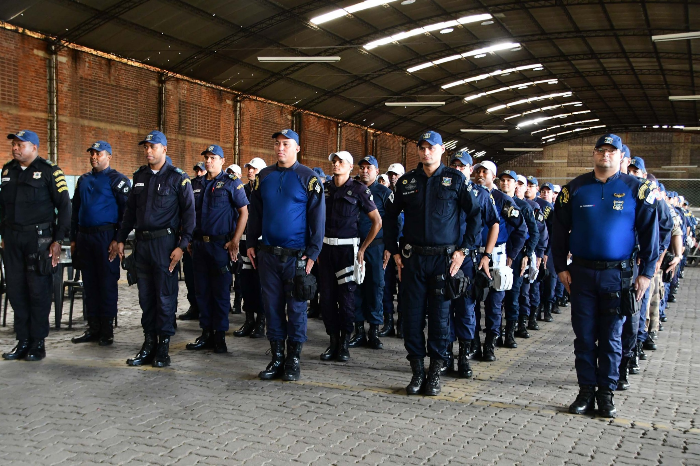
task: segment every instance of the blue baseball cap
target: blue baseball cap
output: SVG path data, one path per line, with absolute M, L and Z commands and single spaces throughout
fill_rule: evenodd
M 204 162 L 203 162 L 199 161 L 201 162 L 196 163 L 193 168 L 195 170 L 206 171 L 205 165 Z
M 107 151 L 111 156 L 112 154 L 112 150 L 111 146 L 108 142 L 101 140 L 99 140 L 92 144 L 87 150 L 88 153 L 92 150 L 101 151 Z
M 146 135 L 145 139 L 138 143 L 142 145 L 146 143 L 159 144 L 164 145 L 162 146 L 167 146 L 167 139 L 163 133 L 159 131 L 155 130 Z
M 333 180 L 333 176 L 331 175 L 326 175 L 325 178 L 327 182 L 329 182 Z
M 633 157 L 629 165 L 635 167 L 645 173 L 646 173 L 645 165 L 644 160 L 640 157 Z
M 370 155 L 368 155 L 360 160 L 358 163 L 358 167 L 361 163 L 365 162 L 374 166 L 378 169 L 379 169 L 377 160 L 374 156 Z
M 554 193 L 554 185 L 548 181 L 541 186 L 541 189 L 545 189 L 546 188 L 552 190 Z
M 224 155 L 223 150 L 219 145 L 212 144 L 207 147 L 201 154 L 201 155 L 205 155 L 206 153 L 210 153 L 214 155 L 216 155 L 224 159 Z
M 450 160 L 450 163 L 455 162 L 453 161 L 458 160 L 461 162 L 465 165 L 473 165 L 473 161 L 472 157 L 468 154 L 468 152 L 463 151 L 459 151 L 452 155 L 452 156 Z
M 623 144 L 621 150 L 623 158 L 630 158 L 631 156 L 629 147 Z
M 438 145 L 442 145 L 442 138 L 440 134 L 434 131 L 425 131 L 421 136 L 417 144 L 420 148 L 420 144 L 424 141 L 427 141 L 431 146 Z
M 527 176 L 527 182 L 528 184 L 532 184 L 536 186 L 540 184 L 539 183 L 537 178 L 531 175 L 529 176 Z
M 322 168 L 318 167 L 314 167 L 312 170 L 316 173 L 319 178 L 321 178 L 325 179 L 326 177 L 326 175 Z
M 610 145 L 614 147 L 619 150 L 622 150 L 623 146 L 621 139 L 619 136 L 612 134 L 605 134 L 599 138 L 594 148 L 598 148 L 603 145 Z
M 500 178 L 504 175 L 506 175 L 517 181 L 518 177 L 516 173 L 512 170 L 504 170 L 504 171 L 500 173 L 499 178 Z
M 290 129 L 284 129 L 280 131 L 273 134 L 272 137 L 274 139 L 281 135 L 288 139 L 292 139 L 293 140 L 299 145 L 299 135 L 294 131 Z
M 38 135 L 34 132 L 29 130 L 21 130 L 16 133 L 7 135 L 7 139 L 12 139 L 16 138 L 24 142 L 30 142 L 39 148 L 39 144 L 40 144 Z
M 661 183 L 659 181 L 658 186 L 658 188 L 660 192 L 664 192 L 666 191 L 665 186 Z

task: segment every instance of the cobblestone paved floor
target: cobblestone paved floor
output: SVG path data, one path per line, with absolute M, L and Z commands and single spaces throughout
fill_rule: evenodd
M 497 363 L 473 363 L 473 380 L 445 378 L 441 397 L 407 397 L 403 389 L 411 377 L 401 339 L 383 338 L 385 350 L 355 349 L 349 363 L 322 363 L 318 358 L 327 343 L 322 321 L 312 319 L 302 355 L 302 380 L 296 383 L 259 381 L 255 376 L 269 361 L 267 340 L 227 338 L 229 354 L 193 353 L 183 347 L 200 333 L 196 322 L 181 323 L 171 346 L 172 367 L 164 369 L 126 367 L 125 360 L 137 352 L 142 341 L 136 287 L 120 286 L 120 318 L 114 346 L 102 348 L 94 344 L 72 345 L 69 339 L 83 329 L 53 331 L 47 341 L 48 357 L 40 363 L 0 361 L 0 464 L 289 464 L 547 464 L 661 464 L 700 465 L 700 344 L 700 329 L 697 309 L 699 270 L 688 268 L 676 304 L 670 308 L 658 351 L 650 353 L 640 375 L 630 376 L 632 388 L 615 396 L 619 417 L 612 421 L 568 414 L 565 409 L 578 392 L 573 365 L 573 337 L 567 309 L 528 340 L 519 340 L 519 349 L 497 349 Z M 0 328 L 0 344 L 5 352 L 14 345 L 10 314 L 7 328 Z M 232 331 L 242 324 L 243 316 L 231 316 Z M 186 309 L 182 281 L 179 313 Z

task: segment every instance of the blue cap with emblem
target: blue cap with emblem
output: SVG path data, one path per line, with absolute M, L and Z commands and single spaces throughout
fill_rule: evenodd
M 7 135 L 7 139 L 12 139 L 16 138 L 24 142 L 30 142 L 39 148 L 39 144 L 40 144 L 38 135 L 34 132 L 29 130 L 21 130 L 16 133 Z
M 319 178 L 321 178 L 325 179 L 326 177 L 326 175 L 322 168 L 318 167 L 314 167 L 312 170 L 314 171 Z
M 630 158 L 630 151 L 629 147 L 623 144 L 622 147 L 621 151 L 623 159 L 624 158 Z
M 505 175 L 511 177 L 512 179 L 517 181 L 518 177 L 518 175 L 512 170 L 504 170 L 498 177 L 500 178 Z
M 155 130 L 146 135 L 145 139 L 138 143 L 142 145 L 146 143 L 159 144 L 164 145 L 162 146 L 167 146 L 167 139 L 163 133 L 159 131 Z
M 370 155 L 368 155 L 360 160 L 358 163 L 358 166 L 362 164 L 364 162 L 372 165 L 379 169 L 377 160 L 374 156 Z
M 541 186 L 541 189 L 549 189 L 553 191 L 554 191 L 554 185 L 548 181 Z
M 630 167 L 635 167 L 640 170 L 644 173 L 646 173 L 645 165 L 644 160 L 640 157 L 633 157 L 630 163 Z
M 539 183 L 537 178 L 531 175 L 529 176 L 527 176 L 527 182 L 528 184 L 532 184 L 536 186 L 540 184 Z
M 604 145 L 610 145 L 614 147 L 618 150 L 622 150 L 623 145 L 620 137 L 616 135 L 612 134 L 605 134 L 599 138 L 594 148 L 598 148 Z
M 291 129 L 284 129 L 280 131 L 273 134 L 272 137 L 274 139 L 281 135 L 282 136 L 288 139 L 292 139 L 293 140 L 299 145 L 299 136 L 296 132 Z
M 420 148 L 420 144 L 424 141 L 428 142 L 432 146 L 437 145 L 441 145 L 443 141 L 441 135 L 434 131 L 425 131 L 421 136 L 417 144 Z
M 450 162 L 451 163 L 457 160 L 461 162 L 465 165 L 473 165 L 473 160 L 469 153 L 465 151 L 459 151 L 452 155 Z
M 202 163 L 201 161 L 197 163 L 196 163 L 193 168 L 194 170 L 205 171 L 206 171 L 205 165 L 203 161 Z
M 200 155 L 204 155 L 208 153 L 219 156 L 219 157 L 224 158 L 224 156 L 223 149 L 218 145 L 212 144 L 207 147 Z
M 111 156 L 112 154 L 112 150 L 111 146 L 108 142 L 100 140 L 92 144 L 87 150 L 87 152 L 90 152 L 91 150 L 95 150 L 99 152 L 105 150 L 103 151 L 107 151 Z
M 661 183 L 659 183 L 658 188 L 660 192 L 664 192 L 666 191 L 665 186 Z

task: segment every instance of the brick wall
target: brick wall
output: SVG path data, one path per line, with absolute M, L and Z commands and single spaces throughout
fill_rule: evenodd
M 377 157 L 379 164 L 380 173 L 385 173 L 389 165 L 393 163 L 402 163 L 402 143 L 403 139 L 397 136 L 380 133 L 376 137 L 375 147 L 376 147 L 375 157 Z
M 336 151 L 337 143 L 337 122 L 328 119 L 324 119 L 314 115 L 302 114 L 301 118 L 300 139 L 301 148 L 300 155 L 301 163 L 309 167 L 322 167 L 325 173 L 330 174 L 330 163 L 328 160 L 328 155 Z M 358 157 L 354 155 L 356 162 Z
M 273 105 L 255 100 L 243 100 L 241 111 L 240 136 L 241 166 L 255 157 L 261 157 L 268 165 L 276 162 L 273 143 L 271 135 L 283 129 L 292 128 L 292 110 L 286 107 Z

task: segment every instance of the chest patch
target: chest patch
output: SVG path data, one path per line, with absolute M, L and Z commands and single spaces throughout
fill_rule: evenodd
M 136 183 L 134 187 L 143 187 L 144 185 L 144 183 Z
M 201 189 L 197 189 L 193 190 L 193 193 L 200 193 L 201 191 Z
M 34 172 L 33 175 L 33 179 L 40 179 L 42 175 L 42 173 L 40 172 Z
M 613 200 L 613 209 L 615 210 L 622 211 L 623 209 L 623 207 L 624 201 L 619 201 L 615 200 L 614 202 Z
M 222 181 L 218 181 L 216 185 L 216 189 L 220 188 L 224 186 L 224 182 Z
M 442 180 L 442 185 L 448 187 L 452 185 L 452 178 L 450 177 L 443 177 Z
M 9 170 L 10 169 L 6 169 L 2 172 L 2 176 L 6 176 L 8 174 Z

